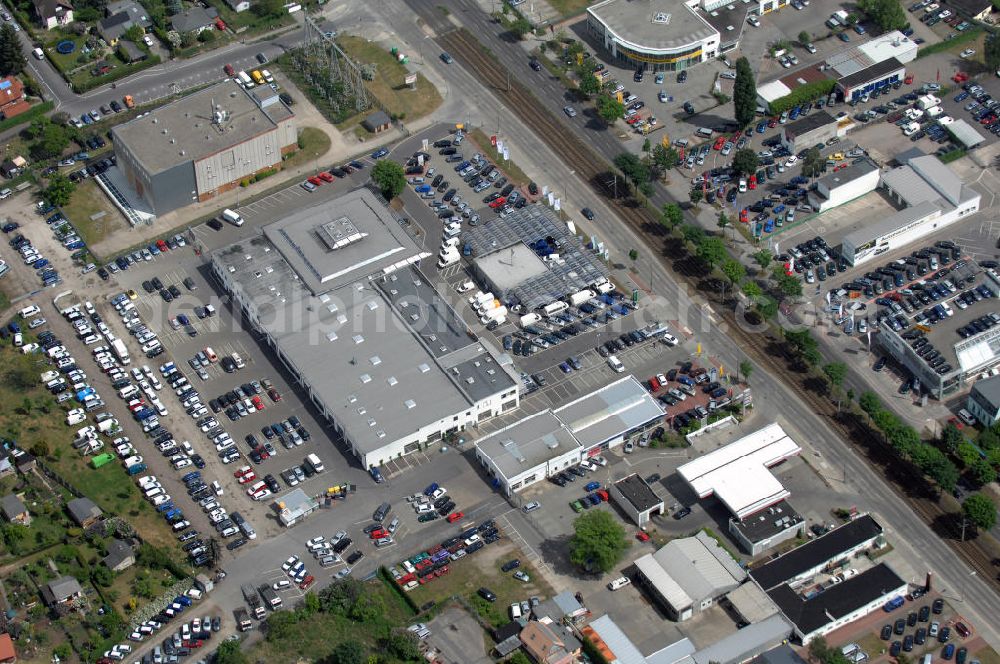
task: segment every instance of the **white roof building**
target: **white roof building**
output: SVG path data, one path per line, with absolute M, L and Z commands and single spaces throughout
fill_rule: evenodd
M 728 445 L 694 460 L 678 468 L 678 472 L 688 485 L 702 498 L 714 495 L 738 518 L 742 518 L 787 498 L 790 494 L 771 473 L 768 468 L 801 452 L 801 448 L 787 435 L 779 424 L 773 423 Z

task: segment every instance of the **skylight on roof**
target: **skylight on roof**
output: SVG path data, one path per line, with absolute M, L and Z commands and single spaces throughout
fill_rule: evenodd
M 339 337 L 338 336 L 335 331 L 330 330 L 332 331 L 327 332 L 326 337 L 331 342 L 337 339 Z
M 372 378 L 369 374 L 365 373 L 367 374 L 362 374 L 360 377 L 361 382 L 366 384 L 367 383 L 371 382 Z
M 387 382 L 390 386 L 394 386 L 398 384 L 398 380 L 395 376 L 392 376 L 388 377 Z
M 421 372 L 422 373 L 426 373 L 430 371 L 430 366 L 425 363 L 421 363 L 418 367 Z
M 381 362 L 381 358 L 377 355 L 370 358 L 369 357 L 369 361 L 373 366 L 377 366 L 382 363 Z
M 360 344 L 364 342 L 364 337 L 359 334 L 352 337 L 355 344 Z
M 416 404 L 414 400 L 410 399 L 404 401 L 404 405 L 405 405 L 407 409 L 412 409 L 416 407 Z

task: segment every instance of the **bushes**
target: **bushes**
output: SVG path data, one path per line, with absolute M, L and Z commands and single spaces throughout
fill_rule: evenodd
M 387 568 L 384 565 L 379 567 L 378 573 L 384 583 L 398 595 L 415 614 L 420 612 L 414 601 L 396 582 Z

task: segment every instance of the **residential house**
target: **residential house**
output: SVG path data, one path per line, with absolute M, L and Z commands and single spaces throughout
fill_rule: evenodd
M 0 455 L 0 478 L 14 474 L 15 470 L 13 462 L 9 456 L 4 455 Z
M 102 510 L 89 498 L 84 497 L 75 499 L 67 503 L 67 509 L 73 521 L 83 528 L 88 528 L 96 523 L 103 515 Z
M 133 546 L 125 541 L 115 538 L 108 545 L 108 553 L 102 561 L 105 566 L 114 572 L 121 572 L 135 564 L 135 556 Z
M 967 398 L 966 409 L 985 427 L 990 427 L 1000 420 L 1000 376 L 993 376 L 988 378 L 977 380 L 974 384 Z
M 97 29 L 102 38 L 109 44 L 114 46 L 127 30 L 134 26 L 140 27 L 145 31 L 153 24 L 145 9 L 139 3 L 132 0 L 120 0 L 107 6 L 105 18 L 98 23 Z
M 0 510 L 5 521 L 26 526 L 30 525 L 31 521 L 30 515 L 26 507 L 19 497 L 13 494 L 9 494 L 0 498 Z
M 519 636 L 524 648 L 534 661 L 540 664 L 571 664 L 577 661 L 581 651 L 581 644 L 572 634 L 563 628 L 559 627 L 558 623 L 529 621 L 521 632 Z
M 42 586 L 41 590 L 43 599 L 48 606 L 54 606 L 58 604 L 65 604 L 71 602 L 75 599 L 81 597 L 83 593 L 82 588 L 79 583 L 74 577 L 68 576 L 63 576 L 52 581 Z
M 66 26 L 73 22 L 73 6 L 69 0 L 33 0 L 33 7 L 35 15 L 43 29 L 50 30 L 59 26 Z
M 7 159 L 0 163 L 0 174 L 9 179 L 17 177 L 27 165 L 27 161 L 23 157 L 17 156 L 11 159 Z M 18 468 L 20 469 L 22 459 L 18 458 Z M 30 460 L 32 468 L 34 464 L 34 456 Z
M 0 634 L 0 664 L 14 664 L 17 660 L 16 652 L 14 646 L 11 636 L 7 633 Z
M 235 12 L 239 13 L 248 10 L 250 7 L 250 2 L 247 0 L 225 0 L 227 5 Z
M 17 471 L 22 474 L 26 474 L 34 470 L 36 466 L 36 461 L 34 456 L 28 452 L 20 449 L 13 449 L 12 453 L 14 457 L 14 465 Z M 16 168 L 16 164 L 11 161 L 11 166 Z
M 0 115 L 5 119 L 13 117 L 29 110 L 30 106 L 25 99 L 25 94 L 23 85 L 17 77 L 13 76 L 8 76 L 0 79 Z
M 214 8 L 193 7 L 183 12 L 175 15 L 171 17 L 171 25 L 173 29 L 182 34 L 189 33 L 199 33 L 204 30 L 212 28 L 218 18 L 218 11 Z

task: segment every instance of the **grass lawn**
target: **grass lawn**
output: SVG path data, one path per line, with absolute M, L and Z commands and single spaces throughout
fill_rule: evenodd
M 545 600 L 555 594 L 552 588 L 531 565 L 524 562 L 517 568 L 527 573 L 531 579 L 527 584 L 512 577 L 513 572 L 504 573 L 499 570 L 503 563 L 520 555 L 512 547 L 495 544 L 451 564 L 449 573 L 413 590 L 409 594 L 418 607 L 430 601 L 441 602 L 455 595 L 460 595 L 470 602 L 484 619 L 496 627 L 509 621 L 509 605 L 515 601 L 527 600 L 533 595 Z M 497 601 L 492 603 L 481 598 L 476 592 L 481 587 L 486 587 L 497 595 Z
M 405 77 L 409 72 L 405 65 L 398 63 L 389 51 L 379 44 L 354 36 L 342 36 L 337 39 L 339 45 L 358 65 L 371 64 L 378 65 L 374 80 L 367 82 L 368 89 L 385 105 L 391 115 L 398 115 L 407 120 L 415 120 L 430 113 L 440 106 L 442 99 L 436 88 L 421 74 L 417 74 L 417 81 L 415 90 L 404 84 Z
M 481 129 L 475 128 L 468 135 L 471 140 L 476 143 L 479 149 L 482 153 L 490 158 L 504 174 L 508 177 L 508 181 L 513 183 L 518 186 L 526 186 L 531 180 L 512 160 L 504 161 L 502 157 L 492 145 L 490 138 Z
M 331 138 L 321 129 L 314 127 L 304 127 L 299 136 L 299 141 L 302 146 L 295 154 L 282 162 L 282 169 L 290 170 L 311 162 L 316 162 L 328 152 L 331 146 Z
M 93 179 L 89 178 L 77 184 L 69 203 L 61 209 L 90 248 L 103 240 L 113 232 L 127 229 L 127 223 Z M 106 214 L 95 220 L 90 217 L 102 211 Z
M 85 66 L 77 61 L 82 53 L 82 49 L 85 43 L 83 37 L 75 36 L 60 35 L 59 38 L 44 48 L 45 54 L 61 71 L 70 71 L 78 67 Z M 62 54 L 57 51 L 55 47 L 57 43 L 66 40 L 73 41 L 77 46 L 70 54 Z
M 594 1 L 592 0 L 549 0 L 550 4 L 563 18 L 580 14 Z
M 377 641 L 385 636 L 393 627 L 405 627 L 412 615 L 409 609 L 397 595 L 377 579 L 365 583 L 366 594 L 380 599 L 385 609 L 377 620 L 366 622 L 356 622 L 337 614 L 319 612 L 290 626 L 286 637 L 271 641 L 263 641 L 250 652 L 247 660 L 267 662 L 323 661 L 336 644 L 347 641 L 356 641 L 372 652 L 378 651 Z M 380 662 L 393 662 L 398 661 L 381 652 L 387 659 L 378 658 Z

